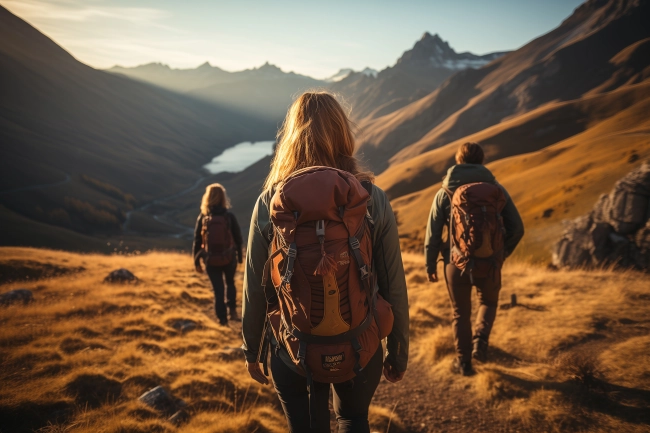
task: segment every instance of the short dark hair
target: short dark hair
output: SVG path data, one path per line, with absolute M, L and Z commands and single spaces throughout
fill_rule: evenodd
M 460 146 L 455 156 L 456 164 L 483 164 L 484 158 L 484 153 L 482 147 L 478 143 L 474 142 L 466 142 Z

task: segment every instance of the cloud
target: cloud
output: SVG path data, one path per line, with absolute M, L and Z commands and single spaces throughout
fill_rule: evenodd
M 46 21 L 86 22 L 110 19 L 124 21 L 134 24 L 151 26 L 171 30 L 176 30 L 163 25 L 159 21 L 172 16 L 169 12 L 159 9 L 139 7 L 120 7 L 104 5 L 100 2 L 91 2 L 80 0 L 57 0 L 53 1 L 33 0 L 4 0 L 4 5 L 14 13 L 27 20 Z

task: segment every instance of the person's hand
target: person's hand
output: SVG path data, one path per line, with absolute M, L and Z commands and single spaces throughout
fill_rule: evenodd
M 386 380 L 392 383 L 396 383 L 402 380 L 404 376 L 405 372 L 400 372 L 391 365 L 387 359 L 384 363 L 383 373 Z
M 200 264 L 196 264 L 195 267 L 195 271 L 198 273 L 203 273 L 203 270 L 201 265 Z
M 246 366 L 249 373 L 252 378 L 260 384 L 267 385 L 269 382 L 268 378 L 264 375 L 260 368 L 260 364 L 256 362 L 250 363 L 246 360 Z
M 428 274 L 428 281 L 433 283 L 437 283 L 439 280 L 437 274 L 438 273 L 430 273 L 432 274 Z

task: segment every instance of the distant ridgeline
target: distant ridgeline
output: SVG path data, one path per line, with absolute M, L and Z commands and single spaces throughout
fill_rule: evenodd
M 7 229 L 0 243 L 115 252 L 115 236 L 126 246 L 188 249 L 204 185 L 217 181 L 228 188 L 239 223 L 245 227 L 268 170 L 269 156 L 239 173 L 209 174 L 201 167 L 235 143 L 272 139 L 293 97 L 306 89 L 320 87 L 342 94 L 351 108 L 351 115 L 358 127 L 358 156 L 378 175 L 376 183 L 387 192 L 399 217 L 400 235 L 405 247 L 421 250 L 427 211 L 460 142 L 477 141 L 485 146 L 489 167 L 510 192 L 523 216 L 528 231 L 518 254 L 549 261 L 552 245 L 562 233 L 562 220 L 583 215 L 614 182 L 650 156 L 650 25 L 650 2 L 588 0 L 556 28 L 513 52 L 481 55 L 456 52 L 437 35 L 426 33 L 390 67 L 381 71 L 344 69 L 323 81 L 266 65 L 232 73 L 206 63 L 194 69 L 177 70 L 156 63 L 130 68 L 115 67 L 106 72 L 87 67 L 28 24 L 0 7 L 0 93 L 0 142 L 0 224 Z

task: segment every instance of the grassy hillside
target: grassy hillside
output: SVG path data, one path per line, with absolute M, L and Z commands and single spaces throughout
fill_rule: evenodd
M 477 376 L 461 377 L 450 372 L 455 354 L 451 337 L 449 299 L 444 283 L 432 284 L 425 281 L 422 255 L 405 254 L 411 318 L 411 368 L 404 381 L 396 386 L 380 386 L 374 404 L 392 404 L 404 425 L 414 432 L 520 431 L 533 432 L 580 432 L 611 431 L 644 432 L 650 422 L 650 377 L 647 370 L 650 348 L 648 309 L 650 305 L 650 283 L 636 272 L 616 273 L 605 270 L 592 272 L 555 272 L 521 263 L 506 263 L 498 313 L 490 340 L 491 349 L 489 363 L 476 366 Z M 511 294 L 517 295 L 518 306 L 510 307 Z
M 548 262 L 550 258 L 550 247 L 558 239 L 562 229 L 562 220 L 576 217 L 589 211 L 601 194 L 609 192 L 617 180 L 650 157 L 650 125 L 647 113 L 650 108 L 650 99 L 646 98 L 608 118 L 592 125 L 586 124 L 587 130 L 540 150 L 497 160 L 487 165 L 510 193 L 523 218 L 526 229 L 525 238 L 514 254 L 529 260 Z M 393 207 L 399 214 L 400 233 L 407 248 L 420 250 L 423 244 L 427 219 L 433 197 L 440 187 L 439 182 L 421 190 L 393 200 Z M 441 177 L 450 163 L 460 141 L 422 155 L 414 161 L 421 163 L 421 171 L 429 170 Z M 390 180 L 409 177 L 409 172 L 418 172 L 417 162 L 412 168 L 407 164 L 400 165 L 403 171 L 391 170 L 379 177 L 378 184 L 390 188 Z M 500 136 L 489 129 L 481 141 L 486 144 L 487 150 L 498 152 L 509 147 L 503 146 L 491 146 L 490 132 L 495 137 Z M 504 135 L 517 129 L 505 129 L 495 131 Z M 544 212 L 552 208 L 550 216 L 544 218 Z
M 192 272 L 189 257 L 168 253 L 153 253 L 142 255 L 81 255 L 50 250 L 0 248 L 0 269 L 14 281 L 0 280 L 0 294 L 19 287 L 34 291 L 34 303 L 0 308 L 0 383 L 0 430 L 10 432 L 176 432 L 283 432 L 287 428 L 272 388 L 260 386 L 247 377 L 241 353 L 234 349 L 241 344 L 238 322 L 226 327 L 216 325 L 207 277 Z M 477 368 L 478 376 L 467 378 L 450 374 L 452 345 L 447 295 L 443 285 L 424 283 L 422 256 L 405 254 L 411 311 L 412 361 L 404 382 L 395 386 L 382 379 L 370 412 L 372 431 L 384 432 L 471 431 L 643 431 L 649 413 L 650 381 L 645 367 L 649 361 L 648 282 L 635 273 L 591 272 L 554 272 L 510 262 L 506 265 L 501 304 L 507 304 L 511 293 L 518 294 L 520 307 L 500 308 L 492 338 L 492 362 Z M 158 385 L 187 403 L 188 420 L 178 426 L 136 399 L 144 392 Z M 116 285 L 101 282 L 110 271 L 125 266 L 141 280 L 136 284 Z M 176 321 L 192 319 L 198 327 L 184 333 L 173 328 Z M 241 272 L 235 280 L 241 288 Z
M 421 154 L 518 116 L 552 103 L 577 100 L 585 96 L 606 93 L 626 85 L 639 83 L 648 78 L 650 72 L 647 53 L 650 31 L 646 23 L 650 15 L 650 6 L 645 2 L 610 1 L 589 0 L 582 5 L 557 28 L 478 70 L 464 70 L 452 76 L 436 90 L 425 97 L 391 113 L 364 124 L 360 150 L 375 170 L 382 171 L 390 165 L 406 161 Z M 524 143 L 521 152 L 530 151 Z

